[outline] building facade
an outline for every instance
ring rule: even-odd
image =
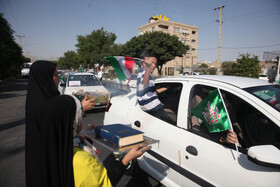
[[[177,57],[171,61],[167,62],[164,66],[163,64],[162,72],[162,75],[177,75],[181,73],[179,72],[186,71],[192,71],[192,66],[196,64],[197,64],[197,55],[198,33],[198,27],[180,23],[165,20],[159,19],[150,18],[149,22],[145,25],[139,27],[139,35],[141,35],[147,32],[161,31],[167,33],[171,35],[176,35],[179,39],[182,42],[186,45],[189,45],[189,51],[181,57]]]

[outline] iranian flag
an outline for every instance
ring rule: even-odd
[[[191,112],[191,113],[203,121],[206,125],[210,133],[217,132],[225,131],[226,130],[231,129],[231,123],[229,118],[228,117],[227,112],[224,106],[224,103],[220,95],[219,89],[215,89],[217,90],[212,91],[209,95],[198,104],[195,109],[189,111]]]
[[[135,60],[133,57],[115,56],[109,56],[111,57],[106,57],[109,61],[117,75],[117,76],[120,81],[128,79],[129,81],[130,79],[132,74],[132,70]]]

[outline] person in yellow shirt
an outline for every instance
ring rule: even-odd
[[[111,186],[117,184],[124,172],[130,161],[140,156],[144,153],[143,150],[149,147],[145,147],[141,148],[136,146],[125,155],[121,161],[116,161],[115,165],[108,171],[102,164],[96,152],[96,148],[86,140],[79,135],[83,125],[82,116],[82,108],[81,104],[77,98],[65,95],[61,96],[57,96],[49,100],[45,108],[43,117],[42,130],[45,133],[41,135],[42,145],[40,149],[41,155],[41,165],[42,171],[41,173],[43,186],[58,186],[62,187],[77,186]]]

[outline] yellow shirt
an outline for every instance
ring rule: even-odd
[[[77,147],[74,147],[73,152],[74,155],[73,160],[73,166],[74,174],[75,186],[78,187],[111,187],[112,185],[108,177],[106,168],[100,163],[90,154],[84,151]]]

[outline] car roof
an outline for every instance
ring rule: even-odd
[[[223,75],[225,76],[217,75],[202,75],[198,76],[194,75],[186,76],[178,75],[180,76],[174,76],[158,78],[157,81],[180,80],[184,81],[185,80],[212,81],[214,81],[222,83],[229,84],[242,89],[252,87],[261,86],[270,85],[272,85],[265,80],[262,80],[255,78],[242,77],[234,76],[229,76]]]

